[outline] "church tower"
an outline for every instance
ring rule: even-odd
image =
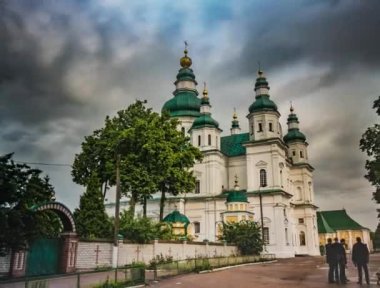
[[[236,109],[234,109],[234,111],[232,123],[230,131],[231,131],[231,135],[240,134],[241,132],[241,130],[239,124],[238,118],[236,113]]]
[[[205,82],[204,87],[203,96],[201,100],[201,106],[200,111],[201,115],[193,122],[190,130],[192,142],[193,146],[198,147],[201,151],[212,150],[220,149],[220,135],[222,131],[219,127],[219,123],[212,118],[210,108],[211,110],[210,100],[208,95],[208,91]]]
[[[264,140],[274,138],[282,138],[282,134],[281,127],[279,121],[280,113],[278,112],[277,105],[270,99],[269,92],[270,88],[266,79],[263,72],[259,69],[254,89],[256,94],[254,103],[249,107],[249,113],[247,117],[249,120],[250,140],[258,141],[259,140]]]
[[[292,105],[290,108],[290,113],[287,120],[288,129],[288,133],[284,136],[283,141],[287,144],[289,148],[288,153],[288,157],[292,160],[293,164],[304,163],[308,163],[308,158],[307,149],[308,143],[306,142],[306,138],[304,134],[299,130],[299,123],[297,115],[293,112],[295,111]]]
[[[162,108],[162,112],[167,111],[171,117],[176,118],[180,121],[180,125],[179,129],[185,134],[189,133],[189,131],[192,125],[194,120],[201,115],[200,112],[201,101],[198,97],[198,92],[196,89],[197,81],[195,80],[195,76],[191,68],[192,62],[191,58],[188,56],[187,43],[185,43],[186,45],[184,52],[184,56],[180,60],[180,65],[181,67],[176,77],[174,84],[176,88],[173,93],[174,97],[166,102]]]

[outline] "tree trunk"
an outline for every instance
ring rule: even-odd
[[[107,189],[107,181],[104,182],[104,187],[102,187],[101,188],[103,191],[103,202],[105,200]],[[100,185],[102,186],[102,184]]]
[[[162,221],[164,217],[163,213],[164,215],[165,200],[166,200],[165,195],[165,191],[166,190],[162,189],[160,203],[160,221]]]
[[[147,196],[144,196],[143,199],[143,217],[147,217]]]

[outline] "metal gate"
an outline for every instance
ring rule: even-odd
[[[26,275],[29,276],[37,275],[56,274],[58,273],[59,265],[59,258],[61,247],[61,243],[60,239],[38,239],[33,242],[28,252],[27,260]]]

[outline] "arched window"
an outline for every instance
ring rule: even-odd
[[[198,135],[198,146],[201,146],[201,137],[202,136]]]
[[[212,135],[208,134],[208,145],[211,146],[211,136]]]
[[[194,233],[196,234],[200,233],[200,223],[199,222],[195,222],[193,223],[194,227]]]
[[[267,178],[266,171],[265,169],[261,169],[260,172],[260,187],[266,187],[267,185]]]
[[[305,232],[303,231],[301,231],[299,235],[300,246],[304,246],[306,245],[306,241]]]

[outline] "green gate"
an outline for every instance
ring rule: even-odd
[[[27,259],[26,276],[40,275],[53,274],[57,274],[59,269],[59,257],[61,250],[60,239],[38,239],[33,242],[28,252]]]

